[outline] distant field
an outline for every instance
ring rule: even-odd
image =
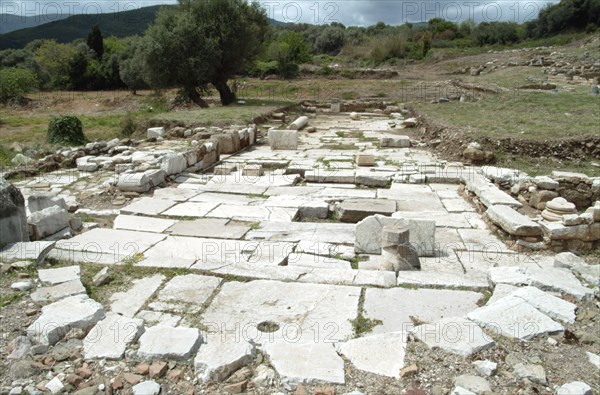
[[[600,98],[591,96],[589,87],[580,87],[571,92],[561,91],[557,93],[520,90],[487,97],[479,101],[471,103],[454,102],[439,104],[422,103],[415,105],[419,112],[423,113],[436,122],[448,126],[460,127],[467,135],[475,136],[524,138],[536,140],[553,139],[585,135],[598,135],[600,122]]]

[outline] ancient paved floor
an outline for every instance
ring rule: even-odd
[[[73,238],[59,241],[50,256],[63,260],[118,265],[135,253],[134,266],[191,269],[191,273],[165,280],[161,275],[144,278],[122,294],[115,295],[106,310],[143,321],[147,331],[140,339],[140,352],[163,354],[144,343],[151,327],[200,328],[206,345],[200,345],[196,360],[197,370],[202,371],[203,359],[211,360],[210,344],[221,344],[216,348],[233,359],[251,353],[256,346],[266,355],[284,383],[313,382],[344,383],[344,366],[340,353],[361,369],[397,378],[402,367],[406,335],[418,323],[431,323],[454,317],[465,317],[477,310],[482,291],[490,286],[489,269],[504,268],[533,271],[554,266],[553,256],[520,254],[510,249],[490,231],[472,205],[459,194],[458,169],[423,150],[412,148],[377,148],[381,136],[403,134],[389,127],[389,118],[372,114],[354,122],[346,116],[319,116],[310,121],[318,132],[310,134],[301,132],[298,150],[272,151],[268,145],[258,145],[223,161],[237,164],[238,171],[228,176],[182,175],[172,187],[156,190],[153,196],[140,198],[120,210],[111,229],[96,228]],[[332,206],[351,199],[375,199],[395,204],[394,218],[436,220],[433,251],[420,258],[422,270],[397,273],[372,269],[382,257],[378,254],[355,254],[355,243],[361,243],[355,224],[330,221],[297,221],[302,206],[325,202]],[[351,322],[361,310],[366,318],[381,321],[370,333],[356,340]],[[263,177],[241,176],[245,164],[262,164],[266,171]],[[377,166],[357,167],[354,157],[358,154],[374,154]],[[58,176],[52,186],[61,190],[85,188],[85,179],[63,187]],[[430,174],[429,183],[410,183],[412,174]],[[359,177],[384,186],[367,188],[353,183]],[[192,343],[182,346],[184,356],[194,355],[198,347]],[[471,318],[485,327],[485,311]],[[379,350],[377,362],[367,357],[374,346]],[[191,312],[198,314],[193,323],[181,318]],[[298,186],[300,172],[310,181]]]

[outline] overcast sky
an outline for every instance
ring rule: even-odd
[[[498,1],[478,0],[405,1],[401,0],[358,0],[318,1],[312,0],[296,1],[274,0],[260,0],[271,18],[285,22],[301,22],[317,24],[340,22],[348,26],[353,25],[369,26],[380,21],[390,24],[399,24],[424,21],[437,17],[457,22],[468,19],[473,19],[477,22],[488,21],[512,21],[521,22],[535,18],[542,7],[549,3],[555,3],[560,0],[502,0]],[[39,14],[73,14],[110,13],[134,9],[157,4],[174,4],[177,0],[97,0],[93,1],[83,0],[0,0],[0,12],[22,16],[29,16]]]

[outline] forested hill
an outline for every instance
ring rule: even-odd
[[[105,37],[112,35],[119,37],[124,37],[134,35],[143,35],[149,24],[155,20],[158,10],[163,7],[173,7],[171,6],[150,6],[134,10],[114,13],[83,15],[74,15],[62,20],[52,22],[29,28],[14,31],[0,36],[0,49],[15,48],[22,48],[28,43],[37,39],[53,39],[61,43],[68,43],[79,38],[86,38],[92,26],[98,25]]]
[[[30,16],[24,16],[9,14],[0,14],[0,34],[5,34],[17,30],[35,27],[44,24],[67,18],[71,15],[65,14],[49,14]]]

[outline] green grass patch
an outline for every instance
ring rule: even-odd
[[[585,135],[597,135],[600,122],[600,99],[590,95],[589,89],[585,87],[572,92],[557,92],[559,93],[517,91],[486,97],[476,102],[470,103],[453,102],[442,104],[419,103],[415,105],[418,110],[437,123],[460,128],[467,134],[475,138],[480,137],[503,138],[508,137],[518,139],[540,140],[564,138]]]

